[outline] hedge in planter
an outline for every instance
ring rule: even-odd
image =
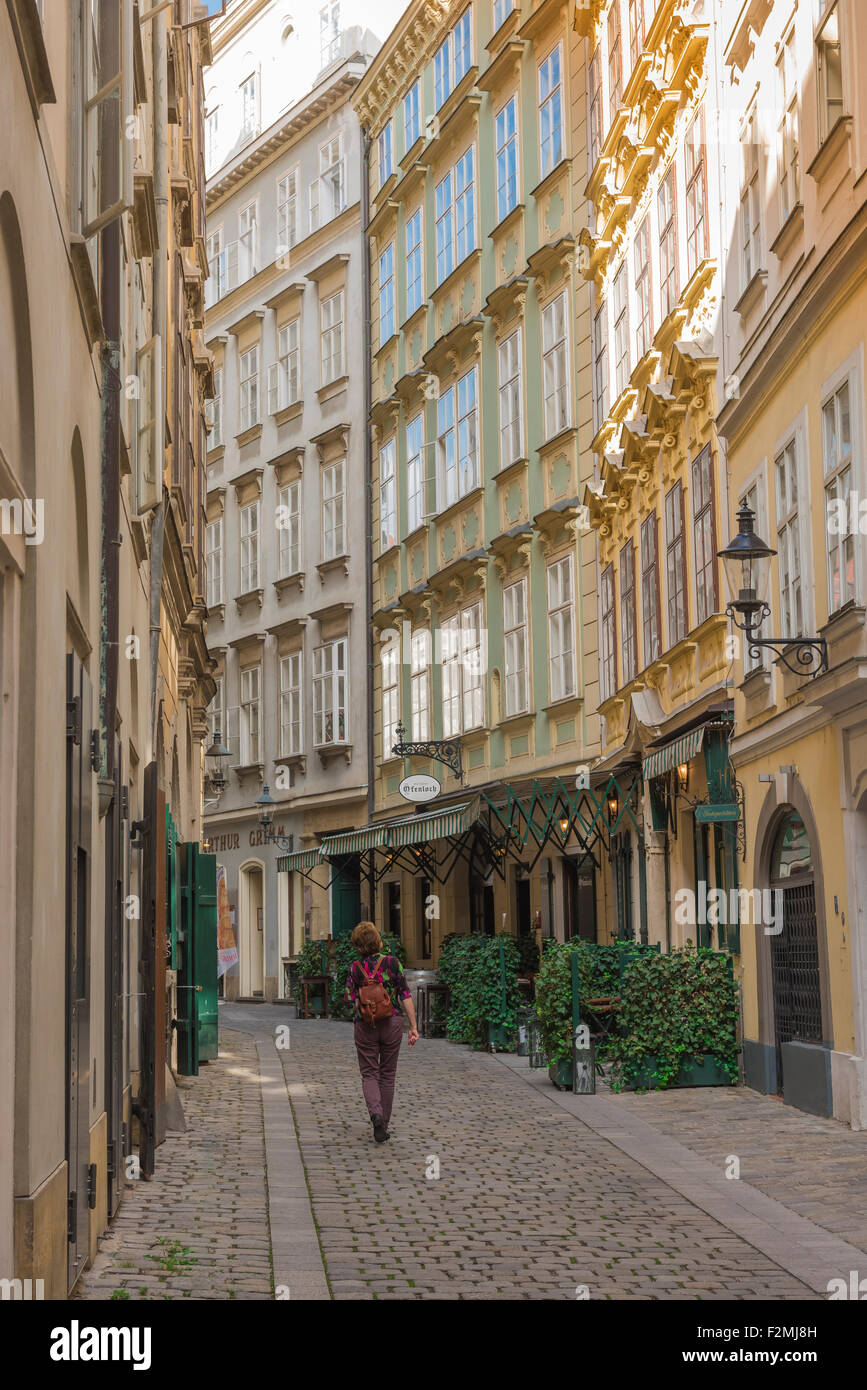
[[[326,972],[330,976],[329,995],[329,1017],[347,1020],[352,1018],[352,1009],[345,1001],[345,987],[349,966],[356,957],[356,952],[348,935],[334,940],[318,940],[305,942],[298,955],[291,972],[293,980],[293,996],[300,1007],[300,996],[299,981],[304,978],[322,974],[322,946],[326,947]],[[383,953],[397,956],[402,967],[406,960],[406,950],[398,938],[385,932],[382,937]]]
[[[690,947],[667,954],[647,954],[633,960],[621,988],[621,1005],[618,1013],[619,1035],[608,1039],[604,1058],[611,1063],[611,1088],[662,1089],[677,1084],[688,1084],[690,1068],[696,1079],[708,1079],[709,1070],[735,1084],[738,1078],[738,997],[729,956],[703,948]]]
[[[536,980],[535,1010],[539,1019],[545,1050],[552,1066],[572,1060],[572,1010],[571,959],[574,952],[578,955],[579,999],[597,998],[620,994],[622,970],[624,975],[634,959],[648,949],[635,943],[618,943],[598,945],[576,937],[565,943],[549,939],[544,942],[541,968]]]
[[[517,984],[520,955],[516,939],[506,934],[491,936],[476,934],[464,935],[450,934],[444,939],[438,967],[439,981],[449,987],[449,1004],[445,1034],[450,1041],[467,1043],[477,1048],[487,1045],[489,1029],[501,1035],[517,1029],[517,1011],[522,999]],[[503,943],[506,984],[504,1001],[500,963],[500,942]]]

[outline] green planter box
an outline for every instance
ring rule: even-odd
[[[733,1084],[732,1079],[712,1054],[703,1054],[684,1061],[675,1077],[665,1089],[684,1088],[703,1086],[729,1086]],[[625,1088],[629,1090],[657,1088],[654,1076],[657,1061],[656,1057],[651,1055]]]
[[[514,1051],[516,1043],[516,1030],[508,1028],[502,1025],[496,1025],[488,1023],[488,1044],[497,1050],[508,1051]]]
[[[573,1064],[571,1058],[554,1063],[549,1064],[548,1071],[550,1080],[558,1089],[571,1091],[573,1086]]]

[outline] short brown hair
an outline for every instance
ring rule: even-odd
[[[379,932],[374,923],[370,921],[360,921],[352,931],[351,938],[352,943],[361,956],[368,956],[380,951],[382,944],[382,940]]]

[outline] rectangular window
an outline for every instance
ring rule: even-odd
[[[687,226],[687,273],[691,278],[700,263],[708,255],[706,205],[707,201],[704,130],[704,115],[702,110],[693,120],[686,134],[684,143],[685,155]]]
[[[258,424],[260,420],[259,403],[259,350],[257,345],[240,355],[239,372],[240,394],[240,432],[242,433]]]
[[[640,544],[642,598],[643,649],[644,665],[648,666],[660,656],[660,610],[659,597],[660,591],[658,553],[658,534],[656,513],[652,513],[641,523]]]
[[[434,58],[434,89],[435,107],[438,111],[454,89],[460,82],[470,68],[472,56],[471,29],[471,9],[468,8],[438,50]]]
[[[567,333],[567,296],[565,291],[545,307],[542,313],[543,382],[545,435],[546,440],[552,439],[570,425],[569,363]]]
[[[430,632],[425,628],[412,633],[411,646],[411,741],[425,741],[431,738],[430,711],[430,687],[431,643]]]
[[[382,693],[383,762],[391,759],[394,755],[392,751],[394,746],[398,741],[397,726],[400,721],[399,677],[400,673],[399,643],[386,643],[383,649],[381,661]]]
[[[406,222],[405,231],[407,302],[407,317],[411,316],[420,306],[424,296],[423,279],[422,232],[422,211],[420,207]]]
[[[646,36],[645,0],[628,0],[628,13],[630,52],[630,70],[633,70],[643,50]]]
[[[717,554],[711,448],[708,444],[692,462],[693,541],[694,549],[693,561],[696,577],[697,623],[700,624],[717,611]]]
[[[514,8],[515,0],[494,0],[493,7],[493,32],[495,33],[505,21],[509,14],[511,14]]]
[[[456,165],[454,173],[455,199],[455,248],[456,265],[460,263],[475,248],[474,179],[474,148],[470,147]]]
[[[345,516],[345,462],[341,460],[322,468],[321,473],[322,523],[322,553],[323,563],[346,554]]]
[[[277,185],[277,232],[276,255],[278,259],[294,246],[297,240],[298,225],[297,220],[298,185],[299,170],[296,168],[279,179]]]
[[[406,425],[408,529],[410,533],[421,525],[424,519],[425,503],[423,434],[423,416],[419,414]]]
[[[302,652],[298,651],[280,658],[280,751],[282,756],[300,755],[303,749],[302,734]]]
[[[261,718],[261,666],[243,668],[240,673],[240,757],[242,766],[250,766],[262,761],[260,740]]]
[[[840,8],[838,0],[820,0],[821,8],[820,24],[815,38],[816,68],[818,83],[819,127],[820,143],[823,143],[845,111],[840,24]]]
[[[630,539],[620,551],[620,619],[621,631],[623,684],[627,683],[634,679],[637,673],[637,629],[635,573],[635,551],[634,542]]]
[[[484,635],[482,629],[482,608],[479,602],[462,611],[461,618],[462,660],[463,727],[465,731],[480,727],[484,724]]]
[[[461,666],[460,661],[461,651],[460,616],[456,615],[441,623],[440,631],[442,690],[443,734],[447,739],[461,733]]]
[[[479,485],[477,371],[475,367],[440,396],[438,402],[438,485],[439,511],[443,510],[471,490]]]
[[[209,274],[207,284],[207,306],[211,306],[224,296],[227,291],[227,260],[223,245],[223,235],[222,228],[218,228],[207,237],[206,250],[209,268]]]
[[[344,376],[343,305],[343,290],[322,302],[320,312],[321,348],[321,384],[325,385]]]
[[[313,678],[312,687],[313,699],[314,743],[318,746],[327,746],[347,742],[347,714],[349,691],[347,660],[347,638],[342,638],[313,650]]]
[[[620,0],[614,0],[609,13],[607,22],[610,111],[610,119],[613,119],[621,103],[623,90],[621,17]]]
[[[602,572],[600,578],[600,692],[602,700],[610,699],[617,688],[616,613],[615,606],[615,585],[613,564],[609,564]]]
[[[747,121],[741,143],[743,175],[741,189],[741,244],[742,288],[746,289],[762,264],[759,151],[757,125],[757,114],[754,108]]]
[[[342,146],[342,138],[339,134],[322,146],[319,155],[319,177],[310,185],[310,232],[314,231],[337,216],[345,208],[345,170]]]
[[[850,405],[850,383],[847,379],[822,405],[822,433],[826,512],[828,613],[833,613],[856,597],[855,566],[855,538],[852,528],[852,503],[856,500],[852,493],[852,415]]]
[[[279,577],[283,578],[301,572],[300,481],[296,480],[280,489],[278,496],[277,522],[279,533]]]
[[[453,185],[453,176],[450,171],[436,188],[435,201],[436,251],[437,284],[441,284],[454,269],[454,215],[452,189]]]
[[[589,161],[591,170],[598,161],[601,151],[603,136],[603,94],[601,60],[601,46],[598,45],[588,68],[589,92]]]
[[[662,317],[666,318],[675,308],[679,295],[677,251],[676,199],[675,167],[672,163],[661,183],[657,195],[659,235],[660,288]]]
[[[392,438],[381,447],[379,458],[381,526],[380,546],[383,553],[397,543],[397,510],[396,441]]]
[[[213,608],[223,603],[223,521],[221,517],[207,524],[206,549],[206,573],[207,577],[206,594],[208,607]]]
[[[594,430],[598,431],[607,415],[609,400],[609,372],[606,306],[604,304],[593,318],[593,359],[594,381]]]
[[[500,438],[499,465],[501,470],[523,456],[522,334],[520,328],[498,346],[499,389],[499,420]]]
[[[688,626],[682,485],[678,480],[665,498],[666,570],[668,613],[668,633],[669,643],[672,647],[685,638]]]
[[[394,133],[393,120],[389,120],[384,127],[378,138],[379,177],[380,183],[380,188],[387,182],[394,170]]]
[[[636,304],[638,317],[636,339],[636,353],[638,358],[643,357],[650,349],[653,335],[650,236],[650,217],[646,215],[637,231],[634,246],[634,265]]]
[[[452,89],[452,36],[450,33],[437,51],[434,58],[434,95],[435,107],[438,111],[449,95]]]
[[[249,593],[259,588],[260,503],[258,499],[240,509],[240,538],[241,594]]]
[[[471,21],[472,8],[468,7],[457,23],[453,31],[454,43],[454,85],[457,86],[469,70],[472,62]]]
[[[403,103],[404,127],[404,152],[409,151],[421,135],[420,114],[420,82],[417,80],[404,96]]]
[[[793,437],[775,457],[778,567],[780,588],[782,629],[785,636],[803,635],[803,609],[798,464],[796,441]]]
[[[526,578],[503,589],[505,681],[505,714],[506,718],[526,712],[529,708],[528,631],[527,623]]]
[[[552,703],[574,695],[576,688],[573,575],[571,555],[547,566],[547,607],[548,627],[549,697]]]
[[[392,241],[379,257],[379,298],[380,320],[380,347],[396,332],[394,243]]]
[[[225,715],[224,676],[216,676],[215,681],[216,691],[207,711],[207,721],[208,733],[206,746],[210,747],[219,734],[221,744],[227,737],[227,729]]]
[[[561,48],[559,44],[539,67],[538,80],[540,147],[540,178],[544,177],[553,170],[563,157],[563,104]]]
[[[209,174],[216,166],[219,141],[219,106],[206,113],[205,122],[205,139],[207,170]]]
[[[615,387],[618,397],[629,382],[629,361],[630,355],[628,301],[628,289],[625,260],[615,277],[612,288],[613,300],[615,375]]]
[[[778,157],[778,181],[780,193],[781,222],[785,222],[800,199],[800,161],[799,157],[798,78],[795,50],[795,29],[793,25],[783,44],[777,63]]]
[[[258,270],[257,221],[257,203],[253,202],[239,212],[238,271],[238,282],[240,283],[254,276]]]
[[[325,68],[338,59],[340,49],[340,7],[339,0],[330,0],[330,2],[320,9],[320,70]]]
[[[214,371],[214,396],[206,404],[206,421],[209,427],[209,433],[207,445],[209,450],[215,449],[223,445],[223,419],[222,402],[223,380],[223,367],[216,367]]]
[[[518,203],[518,147],[517,124],[517,98],[513,96],[495,117],[497,200],[497,217],[500,222]]]
[[[259,132],[259,106],[258,75],[254,73],[248,76],[240,85],[242,119],[240,137],[242,141],[250,138]]]
[[[294,404],[299,400],[300,390],[300,319],[296,319],[278,329],[277,341],[278,359],[269,369],[268,380],[268,413],[272,415]]]

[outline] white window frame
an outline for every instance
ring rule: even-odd
[[[479,601],[468,606],[441,623],[439,636],[442,685],[443,736],[447,738],[484,726],[485,711],[486,632],[482,625],[482,605]]]
[[[804,565],[805,550],[802,502],[806,501],[809,511],[809,493],[804,490],[803,483],[805,472],[801,459],[801,432],[796,426],[787,433],[774,450],[773,460],[776,543],[777,553],[776,564],[780,603],[781,630],[784,637],[796,637],[805,633],[807,624],[806,595],[808,582]],[[785,474],[785,488],[781,480]]]
[[[255,344],[239,355],[239,432],[242,434],[260,423],[259,359],[259,344]]]
[[[420,412],[406,424],[407,492],[407,526],[409,535],[424,523],[425,517],[426,496],[425,481],[424,413]]]
[[[493,33],[496,33],[515,8],[515,0],[493,0]]]
[[[438,511],[443,511],[480,485],[478,365],[474,365],[440,395],[437,404],[437,481]]]
[[[219,516],[206,524],[206,601],[209,609],[216,607],[223,603],[223,517]]]
[[[297,479],[281,487],[278,494],[278,506],[280,510],[278,518],[278,569],[280,579],[302,572],[301,495],[301,480]]]
[[[420,205],[407,219],[405,225],[405,252],[406,274],[407,319],[419,309],[424,300],[423,210]],[[411,242],[410,235],[417,232],[417,238]]]
[[[253,277],[258,271],[258,200],[254,199],[239,211],[238,264],[238,284]]]
[[[261,500],[257,498],[240,508],[240,594],[244,595],[260,588],[260,534]]]
[[[865,453],[863,348],[859,347],[832,375],[823,385],[821,394],[820,421],[825,516],[826,522],[826,555],[825,560],[828,615],[832,615],[849,602],[861,603],[864,590],[862,570],[864,546],[860,538]],[[849,446],[846,455],[838,454],[836,462],[829,467],[826,427],[826,409],[837,400],[844,388],[848,388],[849,430]],[[850,545],[853,580],[838,604],[832,606],[833,584],[832,556],[835,550],[843,551],[845,544]],[[847,520],[845,533],[831,532],[829,504],[834,499],[846,502],[845,512]],[[847,474],[848,480],[844,489],[843,481]],[[852,526],[857,511],[857,525]],[[843,558],[841,553],[841,574]]]
[[[209,273],[206,289],[207,307],[214,306],[227,292],[227,260],[223,242],[223,226],[218,226],[208,233],[206,244],[206,256],[208,261]]]
[[[322,466],[321,471],[322,556],[323,563],[346,555],[346,460],[342,458]]]
[[[538,67],[538,75],[540,180],[544,179],[562,161],[564,144],[564,81],[562,44],[558,43]],[[556,74],[548,71],[556,63]]]
[[[847,100],[845,66],[843,59],[845,34],[843,23],[843,7],[839,0],[819,0],[819,16],[814,35],[815,68],[820,148],[840,118],[850,110]],[[828,61],[827,54],[835,50],[838,56],[832,68]],[[829,74],[832,70],[834,74],[834,95],[830,94]],[[839,95],[836,89],[839,81]]]
[[[614,337],[615,393],[618,398],[630,380],[629,303],[627,268],[625,259],[613,280],[611,293]]]
[[[398,534],[397,481],[397,455],[396,438],[393,436],[381,445],[379,456],[380,508],[380,545],[382,554],[397,544]]]
[[[298,192],[300,184],[300,165],[285,172],[277,181],[276,207],[277,213],[276,258],[282,256],[295,245],[298,238],[298,213],[299,203]]]
[[[527,578],[523,577],[503,589],[504,673],[504,711],[506,719],[529,712],[530,706],[529,639],[527,597]]]
[[[241,111],[240,128],[240,138],[242,142],[252,138],[259,133],[261,120],[259,76],[258,71],[254,70],[245,77],[239,84],[239,89]]]
[[[796,49],[796,26],[792,23],[786,36],[781,40],[777,62],[778,162],[778,178],[781,224],[785,223],[801,199],[800,173],[799,88]]]
[[[313,652],[313,677],[312,681],[314,732],[314,746],[319,747],[339,746],[348,743],[349,678],[348,657],[348,637],[344,636],[315,648]]]
[[[549,699],[551,703],[574,697],[577,689],[577,676],[575,634],[575,597],[573,556],[567,555],[549,564],[546,569]]]
[[[475,177],[476,165],[475,144],[471,144],[437,185],[435,196],[436,255],[437,286],[442,284],[448,277],[476,248],[476,216]]]
[[[346,207],[346,187],[345,164],[342,133],[338,133],[319,148],[319,176],[309,186],[309,221],[311,233],[335,218]]]
[[[395,171],[395,138],[394,119],[390,118],[385,124],[378,137],[377,143],[379,175],[379,185],[381,189]]]
[[[569,334],[569,302],[565,289],[545,305],[542,311],[542,364],[544,415],[544,429],[546,442],[571,426],[571,392]],[[558,314],[563,318],[559,330],[557,325]]]
[[[398,642],[388,642],[383,645],[381,657],[382,729],[382,762],[395,758],[392,749],[397,741],[396,727],[400,721],[400,647]]]
[[[497,197],[497,222],[502,221],[519,203],[520,166],[518,123],[518,95],[514,92],[496,114],[494,123],[495,141],[495,158]]]
[[[380,348],[396,333],[396,285],[395,242],[391,241],[383,250],[379,258],[379,282]]]
[[[299,316],[280,326],[277,336],[277,361],[268,367],[268,415],[274,415],[297,403],[300,398],[301,368],[300,358],[301,324]]]
[[[431,635],[429,629],[421,628],[412,633],[410,647],[410,680],[411,736],[412,741],[425,741],[431,739]]]
[[[340,54],[340,0],[328,0],[330,1],[319,9],[320,29],[320,72],[336,61]]]
[[[758,115],[755,106],[746,119],[741,141],[742,174],[740,210],[741,287],[746,289],[763,264],[763,245],[761,215],[761,166],[757,125]]]
[[[759,468],[745,481],[738,494],[738,509],[746,504],[751,506],[754,513],[754,528],[757,534],[764,536],[768,534],[767,493],[767,465],[764,459]],[[745,677],[757,670],[769,670],[769,662],[768,649],[758,648],[759,656],[753,657],[750,653],[748,640],[743,638],[743,668]],[[762,624],[760,622],[755,635],[760,636]],[[773,618],[769,623],[769,630],[773,629]],[[767,601],[771,602],[771,594]]]
[[[206,421],[209,427],[207,446],[208,451],[215,449],[223,445],[223,417],[222,404],[224,368],[220,366],[214,368],[214,395],[206,403]]]
[[[498,344],[499,463],[501,471],[524,456],[523,348],[521,326]]]
[[[439,110],[458,85],[472,65],[473,47],[472,22],[472,6],[469,6],[446,37],[434,56],[434,100],[435,110]]]
[[[404,95],[403,102],[404,144],[404,154],[411,148],[421,136],[421,88],[420,79],[417,79]]]
[[[242,668],[240,672],[240,761],[242,766],[253,766],[262,762],[262,713],[261,692],[262,668],[260,663]]]
[[[280,657],[279,666],[280,696],[280,756],[299,756],[303,751],[303,651],[299,649]]]
[[[320,303],[321,375],[321,387],[340,379],[345,375],[344,309],[344,291],[341,289]]]

